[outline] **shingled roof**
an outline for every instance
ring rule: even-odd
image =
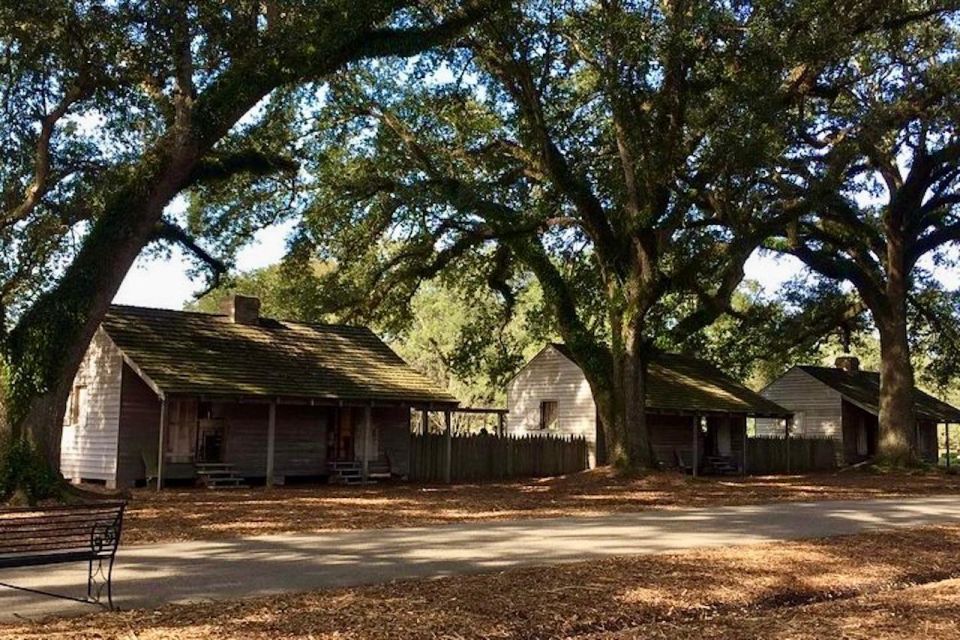
[[[102,324],[102,328],[140,373],[166,394],[213,396],[259,396],[316,399],[454,404],[457,400],[410,367],[369,329],[360,327],[298,323],[261,318],[255,325],[234,323],[225,315],[118,306],[112,306]]]
[[[710,362],[690,356],[676,353],[658,353],[653,356],[648,366],[646,405],[648,409],[666,412],[740,413],[754,416],[785,417],[792,415],[790,411],[756,393],[730,377]],[[570,360],[576,362],[567,347],[560,343],[553,343],[552,346]]]
[[[851,401],[874,413],[878,413],[880,390],[880,376],[878,372],[859,370],[849,371],[836,367],[826,367],[802,365],[798,368],[835,390]],[[923,419],[932,420],[939,422],[960,422],[960,410],[926,393],[918,388],[914,388],[914,402],[916,414]]]

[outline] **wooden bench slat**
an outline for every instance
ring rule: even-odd
[[[0,556],[0,568],[13,568],[54,564],[62,564],[72,562],[85,562],[90,560],[100,559],[88,551],[79,551],[71,552],[67,552],[43,554],[23,555],[7,558]]]
[[[100,590],[93,588],[96,574],[95,565],[102,568],[104,562],[110,562],[105,571],[108,600],[112,609],[112,567],[119,541],[125,503],[95,503],[94,504],[31,508],[0,509],[0,569],[59,564],[84,561],[90,563],[88,570],[88,601],[98,601]]]
[[[99,524],[103,524],[104,520],[79,523],[73,523],[69,526],[51,527],[48,528],[35,526],[31,527],[26,527],[6,528],[0,527],[0,542],[7,537],[19,536],[42,535],[50,533],[54,534],[60,532],[77,532],[84,531],[88,532],[93,528]]]

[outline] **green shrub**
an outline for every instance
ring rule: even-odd
[[[25,440],[2,437],[0,441],[0,503],[7,502],[15,494],[22,493],[29,504],[35,504],[39,501],[59,496],[61,485],[59,476],[47,463],[43,456]]]

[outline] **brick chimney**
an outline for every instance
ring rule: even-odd
[[[221,307],[222,311],[226,314],[231,322],[237,324],[255,325],[259,324],[260,299],[256,297],[240,295],[235,294],[224,300]]]
[[[860,370],[860,362],[857,357],[850,355],[843,355],[836,358],[835,365],[838,368],[848,372],[855,372]]]

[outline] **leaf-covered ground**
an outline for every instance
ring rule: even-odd
[[[855,472],[801,476],[695,479],[672,473],[656,473],[634,478],[616,477],[605,468],[559,478],[447,486],[396,484],[362,487],[316,486],[265,488],[214,492],[202,489],[166,489],[160,493],[146,488],[134,492],[125,518],[124,544],[224,538],[252,535],[344,529],[382,528],[484,520],[591,515],[659,508],[696,507],[794,501],[874,498],[960,492],[960,476],[935,473],[884,475],[875,473]]]
[[[370,639],[593,638],[597,640],[623,640],[629,638],[765,638],[783,640],[826,638],[870,638],[933,639],[958,637],[960,615],[960,527],[953,526],[861,534],[840,538],[687,552],[673,555],[628,557],[571,565],[519,569],[496,573],[314,592],[241,601],[165,606],[157,610],[93,614],[86,617],[0,626],[0,635],[28,640],[189,638],[203,640],[226,638],[277,640],[312,638],[321,640]]]

